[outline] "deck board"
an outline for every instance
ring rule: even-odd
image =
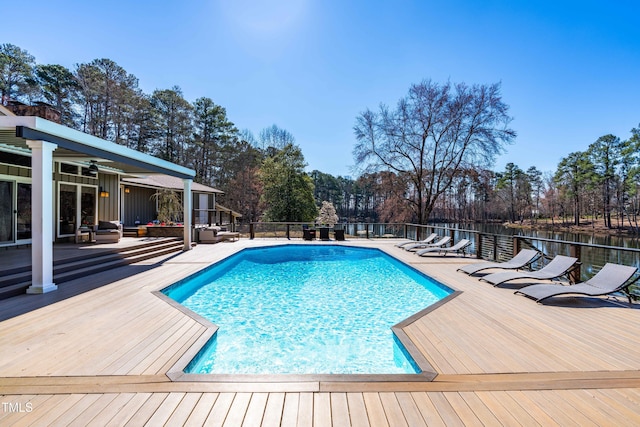
[[[216,400],[206,420],[204,425],[211,426],[222,426],[225,421],[230,409],[234,399],[236,393],[221,393]]]
[[[366,407],[362,393],[347,393],[346,399],[348,404],[350,421],[352,426],[357,427],[369,427],[370,425],[367,414]]]
[[[337,392],[339,393],[331,393],[330,396],[331,416],[330,419],[334,427],[347,427],[351,426],[349,414],[349,407],[346,393]]]
[[[298,409],[300,398],[300,393],[286,393],[285,397],[283,410],[282,417],[282,426],[296,426],[297,424]]]
[[[243,420],[243,424],[248,426],[253,425],[257,426],[262,424],[264,416],[269,395],[268,393],[253,393],[251,397],[250,403]]]
[[[269,393],[262,423],[262,426],[267,427],[275,427],[281,424],[283,409],[284,409],[285,393],[277,393]]]
[[[636,350],[640,327],[640,306],[603,298],[561,298],[543,305],[513,294],[515,286],[494,287],[454,270],[459,266],[476,260],[452,256],[422,258],[393,247],[394,240],[374,241],[363,239],[348,244],[380,248],[463,293],[404,327],[404,331],[439,374],[433,382],[288,381],[278,382],[173,382],[165,375],[207,330],[207,326],[152,293],[244,247],[275,243],[267,240],[203,245],[162,262],[150,261],[100,275],[101,286],[90,286],[86,278],[60,285],[92,289],[0,322],[0,401],[15,405],[31,403],[33,411],[18,413],[0,407],[0,425],[141,425],[148,424],[223,425],[274,425],[297,426],[326,425],[502,425],[640,425],[640,353]],[[22,296],[0,302],[0,310],[13,313],[21,307],[32,307],[35,296]]]

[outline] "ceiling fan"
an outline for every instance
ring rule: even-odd
[[[98,167],[95,160],[92,160],[90,165],[88,168],[90,175],[95,176],[93,177],[97,176],[98,172]]]

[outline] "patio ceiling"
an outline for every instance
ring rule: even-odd
[[[24,155],[30,155],[30,148],[26,145],[27,140],[41,140],[53,143],[59,147],[53,152],[53,159],[59,161],[76,162],[88,166],[93,160],[101,171],[133,176],[141,176],[155,174],[163,174],[184,179],[193,179],[195,171],[152,156],[131,149],[37,117],[29,116],[0,116],[0,147]]]

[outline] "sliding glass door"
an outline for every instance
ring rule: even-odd
[[[14,187],[15,183],[12,181],[8,181],[0,180],[0,245],[15,242],[15,224],[14,220],[15,216],[14,199]]]
[[[78,184],[60,183],[59,188],[59,211],[58,236],[61,237],[73,236],[80,226],[91,226],[96,223],[97,199],[97,188],[93,186],[85,186]]]
[[[78,186],[74,184],[63,184],[61,183],[59,187],[59,213],[58,236],[73,236],[78,227],[77,224],[78,199],[77,192]]]
[[[16,207],[17,229],[17,241],[28,240],[32,238],[32,232],[31,185],[32,184],[17,182]]]
[[[31,225],[32,221],[31,216],[31,184],[29,183],[0,179],[0,245],[4,245],[18,243],[27,241],[31,239]]]

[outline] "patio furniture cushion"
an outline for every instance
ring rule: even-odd
[[[98,230],[118,230],[119,226],[119,225],[113,222],[105,221],[99,221],[98,226]]]

